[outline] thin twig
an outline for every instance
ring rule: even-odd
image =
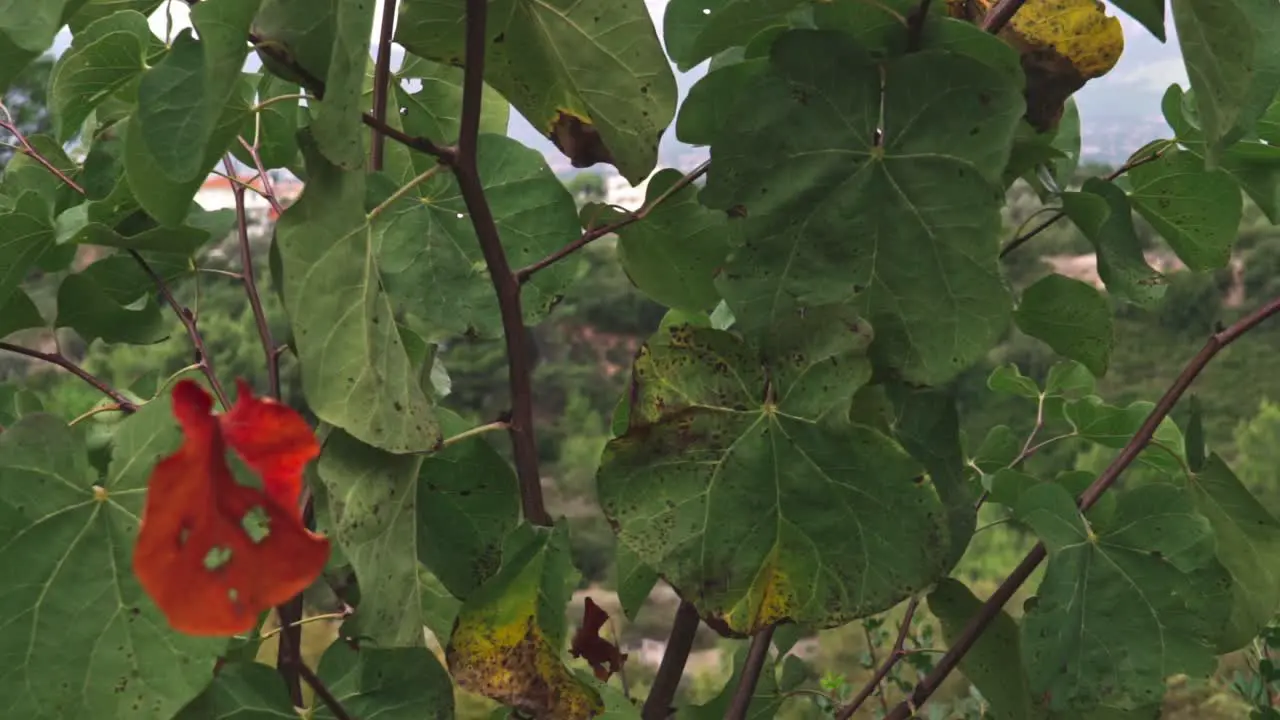
[[[1010,22],[1013,17],[1024,4],[1026,0],[1000,0],[985,16],[981,24],[981,29],[992,34],[997,34]]]
[[[1081,511],[1087,511],[1132,463],[1150,442],[1159,426],[1193,382],[1219,352],[1269,318],[1280,312],[1279,295],[1229,327],[1212,335],[1200,351],[1195,355],[1160,399],[1134,436],[1112,462],[1081,495],[1078,502]],[[893,709],[884,720],[906,720],[931,697],[1000,612],[1004,606],[1047,556],[1043,543],[1038,543],[975,614],[950,648],[930,673],[919,682],[909,697]]]
[[[1026,233],[1018,236],[1003,247],[998,255],[1001,260],[1018,248],[1066,216],[1064,211],[1060,210]],[[1174,145],[1170,143],[1140,158],[1130,160],[1112,172],[1102,177],[1104,181],[1111,182],[1133,169],[1158,159]]]
[[[755,634],[749,648],[740,681],[724,720],[745,720],[751,704],[765,662],[768,656],[772,638],[776,625],[769,625]]]
[[[388,93],[389,95],[391,49],[397,5],[396,0],[383,0],[382,15],[373,82],[373,118],[381,125],[386,125]],[[370,166],[373,171],[380,171],[383,167],[385,137],[376,127],[372,129],[370,147]]]
[[[255,137],[254,143],[249,143],[239,136],[239,141],[253,161],[261,179],[263,186],[262,190],[259,194],[266,199],[277,216],[283,213],[283,209],[271,183],[270,178],[262,162],[258,146],[259,138]],[[258,192],[256,188],[248,188]]]
[[[0,127],[12,134],[21,144],[23,153],[30,157],[82,196],[86,194],[84,189],[54,165],[31,145],[25,135],[13,123],[0,121]]]
[[[516,275],[521,285],[535,273],[557,262],[592,242],[644,218],[673,195],[694,182],[710,169],[710,160],[707,160],[682,177],[664,192],[635,212],[618,221],[587,230],[581,237],[542,259],[517,271]]]
[[[512,271],[502,245],[498,230],[478,173],[477,146],[486,46],[487,0],[467,0],[465,69],[459,140],[452,167],[478,239],[498,301],[507,350],[511,404],[510,433],[525,519],[537,525],[549,526],[552,520],[545,507],[539,474],[538,455],[533,426],[532,355],[523,320],[520,282]]]
[[[117,402],[112,404],[95,407],[88,410],[71,420],[68,424],[69,427],[74,426],[87,419],[96,415],[108,412],[125,412],[124,408]]]
[[[898,663],[909,654],[905,649],[905,643],[910,631],[910,627],[920,602],[919,597],[913,596],[908,604],[901,622],[897,636],[889,654],[880,665],[873,676],[850,702],[840,710],[836,716],[836,720],[847,720],[857,711],[870,695],[879,689],[884,680]]]
[[[297,618],[286,623],[282,616],[281,622],[286,631],[279,633],[279,662],[289,662],[291,672],[296,672],[297,678],[305,682],[311,687],[315,694],[328,708],[336,720],[355,720],[321,679],[302,661],[300,649],[300,628]],[[292,688],[293,701],[296,707],[303,707],[300,688]],[[300,601],[301,595],[294,599]]]
[[[875,642],[869,626],[863,622],[863,632],[865,641],[867,645],[867,650],[872,667],[878,668],[880,664],[875,648]],[[887,713],[889,709],[887,699],[883,693],[879,693],[879,700],[883,713]]]
[[[6,351],[44,361],[59,367],[75,375],[113,400],[122,412],[131,413],[137,409],[137,405],[131,401],[125,396],[82,368],[60,353],[48,353],[19,346],[4,342],[0,342],[0,350]]]
[[[191,310],[183,306],[178,302],[165,281],[136,250],[128,249],[127,251],[150,277],[166,302],[179,317],[196,351],[196,361],[209,383],[220,404],[225,408],[231,408],[225,392],[213,369],[207,348],[197,326],[195,317]]]
[[[276,346],[267,320],[257,283],[248,231],[248,222],[243,188],[232,186],[242,267],[241,271],[245,292],[248,297],[267,365],[269,394],[276,400],[280,399],[279,365],[275,360],[274,350]],[[224,167],[231,173],[233,167],[229,156],[224,159]]]
[[[667,720],[674,710],[673,705],[675,695],[681,679],[701,621],[696,608],[689,601],[682,601],[677,610],[664,654],[652,686],[641,713],[642,720]]]

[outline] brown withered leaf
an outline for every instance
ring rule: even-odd
[[[609,614],[588,596],[585,601],[582,623],[572,638],[570,652],[571,657],[585,659],[590,665],[597,679],[605,683],[612,675],[620,672],[628,656],[621,652],[617,645],[602,638],[600,632],[609,619]]]

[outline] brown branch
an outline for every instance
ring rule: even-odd
[[[836,720],[848,720],[874,692],[879,689],[884,680],[898,663],[909,654],[905,649],[905,643],[909,633],[911,624],[920,602],[918,597],[913,596],[909,602],[900,625],[898,633],[889,655],[879,666],[872,678],[863,686],[859,692],[836,716]]]
[[[41,165],[48,171],[79,194],[86,195],[85,190],[78,184],[55,166],[32,146],[24,134],[13,124],[0,120],[0,127],[14,136],[22,146],[21,151]]]
[[[196,362],[207,379],[215,395],[224,409],[229,409],[230,405],[225,392],[213,369],[207,348],[197,326],[195,317],[191,310],[179,303],[164,280],[135,249],[126,250],[149,276],[166,302],[178,316],[194,346],[197,356]]]
[[[981,29],[992,34],[997,34],[1005,27],[1024,4],[1026,0],[1000,0],[985,16],[981,24]]]
[[[546,257],[515,272],[521,285],[535,273],[557,262],[592,242],[644,218],[660,205],[676,193],[694,182],[709,170],[711,160],[707,160],[688,173],[652,201],[647,203],[635,212],[620,220],[588,230],[578,239],[568,244]]]
[[[75,375],[113,400],[122,412],[131,413],[137,409],[137,405],[131,401],[120,392],[112,388],[106,383],[88,372],[60,353],[48,353],[23,347],[5,342],[0,342],[0,350],[6,351],[36,359],[55,365]]]
[[[382,126],[386,125],[387,108],[390,80],[390,68],[392,39],[397,8],[397,0],[384,0],[373,82],[373,119]],[[382,132],[374,126],[371,134],[370,167],[375,172],[381,170],[383,165],[385,138]]]
[[[254,144],[249,143],[241,137],[238,139],[242,146],[250,156],[253,161],[261,179],[263,186],[262,190],[259,194],[269,203],[278,217],[284,210],[271,183],[270,177],[263,164],[257,145],[257,137]],[[246,188],[256,190],[254,188]]]
[[[279,365],[276,361],[275,345],[265,313],[257,283],[248,233],[248,222],[245,201],[245,189],[233,184],[232,189],[235,207],[239,244],[242,266],[242,280],[251,308],[266,360],[268,373],[269,393],[276,401],[280,399]],[[230,174],[234,170],[229,157],[223,159],[225,168]]]
[[[1059,211],[1026,233],[1017,237],[1004,246],[1001,250],[998,257],[1002,259],[1027,242],[1066,216],[1065,212]],[[1102,177],[1103,181],[1112,182],[1134,168],[1159,159],[1173,145],[1168,145],[1140,158],[1132,159],[1112,172]]]
[[[1158,427],[1197,377],[1220,351],[1280,311],[1280,295],[1225,329],[1212,335],[1200,351],[1195,355],[1160,399],[1137,432],[1117,457],[1080,496],[1078,503],[1081,511],[1087,511],[1133,462],[1152,439]],[[1038,543],[970,620],[960,635],[931,672],[917,684],[911,695],[888,714],[885,720],[906,720],[932,696],[1003,608],[1046,556],[1045,546]]]
[[[776,625],[770,625],[756,633],[751,642],[743,669],[742,676],[724,720],[745,720],[751,704],[765,662],[768,656],[772,638]]]
[[[532,523],[547,526],[552,522],[543,500],[533,422],[532,355],[523,320],[520,282],[509,265],[492,212],[484,192],[477,166],[477,146],[485,61],[487,0],[467,0],[465,71],[459,140],[452,167],[478,239],[498,299],[508,358],[511,405],[510,432],[525,518]]]
[[[919,4],[907,18],[907,28],[908,32],[907,43],[907,52],[915,52],[920,49],[925,25],[931,8],[931,0],[920,0]]]
[[[677,610],[666,648],[651,689],[643,707],[641,715],[643,720],[667,720],[674,711],[673,702],[701,621],[696,608],[687,601],[682,601]]]

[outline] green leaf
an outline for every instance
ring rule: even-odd
[[[1050,397],[1061,398],[1068,400],[1075,400],[1094,393],[1096,386],[1095,376],[1082,364],[1073,360],[1069,360],[1056,363],[1050,367],[1045,387],[1045,394]]]
[[[20,289],[15,289],[5,301],[0,302],[0,340],[18,331],[44,326],[45,322],[40,312],[27,294]]]
[[[1202,159],[1190,152],[1166,151],[1159,159],[1135,167],[1127,173],[1132,186],[1130,199],[1137,210],[1171,246],[1183,262],[1192,270],[1207,270],[1225,267],[1229,260],[1241,219],[1243,200],[1238,184],[1222,169],[1205,171]]]
[[[724,129],[740,117],[734,115],[733,101],[741,89],[769,70],[766,58],[745,61],[711,70],[692,87],[680,107],[676,125],[676,136],[680,141],[695,145],[709,145],[716,141]]]
[[[161,225],[172,227],[180,225],[188,216],[196,193],[206,178],[202,172],[196,172],[190,179],[180,182],[172,181],[147,145],[146,130],[135,114],[122,127],[124,138],[124,157],[126,176],[137,202]],[[214,167],[243,126],[245,117],[249,113],[253,88],[247,81],[247,76],[239,76],[240,80],[222,108],[216,124],[206,142],[200,146],[177,148],[175,152],[190,153],[199,158],[201,170],[207,171]]]
[[[374,3],[363,0],[333,0],[333,25],[335,29],[322,100],[311,111],[311,128],[317,146],[330,163],[345,170],[354,170],[362,167],[365,159],[365,134],[360,113],[367,107],[363,92],[365,69],[369,62],[369,40],[372,30]]]
[[[418,491],[416,540],[418,557],[456,598],[466,598],[498,571],[502,563],[502,546],[506,536],[519,524],[521,512],[519,486],[511,466],[483,437],[477,436],[453,444],[425,458],[417,476]],[[441,410],[441,420],[445,433],[453,437],[472,427],[452,412]]]
[[[1163,43],[1166,39],[1165,22],[1165,0],[1113,0],[1115,5],[1140,23],[1154,36]]]
[[[109,257],[91,265],[81,272],[67,275],[58,287],[57,303],[58,309],[55,327],[72,327],[87,343],[99,338],[109,343],[120,342],[143,345],[158,342],[166,337],[168,329],[155,296],[122,300],[111,285],[120,277],[116,273],[119,262],[133,260],[123,257]]]
[[[1025,290],[1015,314],[1015,321],[1022,332],[1043,341],[1061,355],[1081,362],[1097,377],[1105,376],[1114,342],[1114,333],[1110,303],[1092,286],[1079,280],[1051,273]]]
[[[1032,527],[1049,551],[1048,569],[1021,625],[1024,660],[1033,696],[1048,694],[1051,710],[1089,709],[1105,702],[1124,710],[1157,703],[1165,694],[1165,679],[1174,673],[1206,678],[1215,668],[1214,645],[1227,618],[1230,578],[1214,558],[1214,541],[1209,522],[1195,511],[1188,493],[1169,484],[1148,484],[1123,493],[1112,522],[1103,527],[1093,527],[1080,515],[1070,494],[1059,485],[1045,483],[1026,490],[1016,509],[1016,518]]]
[[[1097,255],[1098,273],[1109,291],[1142,307],[1151,308],[1163,297],[1166,283],[1165,277],[1148,265],[1134,227],[1129,202],[1124,192],[1113,184],[1096,178],[1089,178],[1084,184],[1081,191],[1062,193],[1063,210],[1095,248]]]
[[[404,130],[412,136],[425,137],[445,143],[454,142],[459,134],[464,69],[410,56],[405,65],[397,74],[397,78],[418,80],[422,86],[412,93],[398,83],[395,89],[401,110],[400,117]],[[510,104],[487,83],[483,88],[479,129],[482,134],[506,134],[510,117]],[[428,158],[423,162],[435,163],[434,159]]]
[[[1214,453],[1188,483],[1188,489],[1198,511],[1207,518],[1214,531],[1218,559],[1233,579],[1230,618],[1225,631],[1216,646],[1219,653],[1231,652],[1246,645],[1271,621],[1280,605],[1280,570],[1274,559],[1280,556],[1280,522],[1254,498],[1220,457]]]
[[[1026,490],[1040,484],[1040,480],[1033,476],[1015,469],[1004,467],[995,471],[989,482],[989,500],[1013,509]]]
[[[422,619],[418,611],[422,606],[418,573],[418,557],[414,550],[419,506],[417,475],[423,457],[415,455],[393,455],[362,443],[342,431],[332,431],[325,441],[317,467],[319,477],[326,487],[333,537],[355,572],[361,590],[360,613],[360,630],[374,645],[386,648],[420,646],[425,642]]]
[[[1037,400],[1041,395],[1040,389],[1034,380],[1023,375],[1018,367],[1012,363],[1005,363],[995,368],[988,378],[987,383],[988,388],[995,392],[1028,399]]]
[[[713,282],[714,275],[724,262],[729,250],[729,230],[726,214],[707,209],[698,202],[696,188],[689,185],[663,201],[641,222],[633,223],[618,230],[618,259],[628,278],[646,295],[665,306],[691,312],[710,311],[721,299]],[[624,219],[627,214],[609,205],[589,204],[581,210],[585,225],[590,227],[604,225]],[[652,203],[682,178],[682,172],[666,168],[652,177],[648,184],[646,202]]]
[[[800,4],[800,0],[673,0],[667,6],[664,18],[664,39],[670,56],[682,72],[686,72],[703,61],[734,46],[743,46],[763,31],[786,24],[784,15]]]
[[[152,36],[145,15],[126,10],[103,18],[73,36],[71,47],[62,55],[52,73],[50,84],[50,97],[57,137],[65,143],[80,129],[83,122],[100,103],[131,81],[141,76],[146,69],[146,57],[156,39]]]
[[[18,48],[34,53],[44,52],[50,47],[61,25],[63,12],[68,0],[44,0],[40,2],[26,2],[22,0],[4,0],[0,5],[0,33]]]
[[[289,313],[295,346],[301,365],[302,381],[309,407],[322,420],[346,431],[360,441],[394,453],[431,450],[441,441],[440,429],[399,336],[389,300],[381,288],[372,235],[363,208],[365,177],[362,172],[343,172],[320,156],[309,136],[304,136],[303,150],[307,157],[308,183],[302,197],[284,213],[276,228],[276,241],[282,261],[284,303]]]
[[[987,717],[991,720],[1034,720],[1044,717],[1044,713],[1036,704],[1031,694],[1026,675],[1015,664],[1022,656],[1018,625],[1001,610],[960,661],[960,669],[966,678],[976,686],[990,706]],[[982,604],[962,582],[945,577],[928,596],[928,609],[940,621],[946,645],[952,646],[972,617],[978,612]]]
[[[410,327],[430,340],[463,334],[494,338],[502,332],[498,304],[470,215],[451,173],[440,172],[380,213],[372,223],[382,280],[391,301]],[[486,134],[479,140],[479,171],[510,264],[517,269],[541,259],[581,233],[573,198],[551,171],[540,154],[507,137]],[[521,288],[525,324],[536,325],[556,304],[573,277],[573,266],[562,262],[537,273]]]
[[[30,269],[54,251],[54,231],[49,214],[49,207],[36,192],[28,192],[19,196],[12,210],[0,215],[0,301],[6,301],[16,291]]]
[[[450,594],[438,578],[424,568],[419,568],[419,584],[422,601],[421,613],[424,624],[442,647],[448,643],[461,602]]]
[[[111,469],[104,481],[89,464],[79,428],[67,428],[65,421],[46,415],[29,415],[0,434],[0,564],[7,582],[2,607],[7,620],[0,629],[0,715],[35,719],[100,718],[107,720],[167,720],[207,685],[215,658],[226,641],[183,636],[170,630],[165,619],[144,594],[130,568],[146,481],[157,458],[175,449],[179,440],[167,400],[150,403],[122,422],[116,436]],[[86,600],[93,599],[93,612],[86,612]]]
[[[560,656],[566,640],[566,609],[579,576],[571,561],[566,527],[562,523],[554,528],[537,528],[524,524],[509,536],[503,552],[504,566],[462,605],[446,652],[450,671],[458,687],[485,696],[533,716],[569,720],[590,720],[604,709],[599,694],[564,666]]]
[[[485,77],[539,132],[552,138],[578,168],[601,162],[611,163],[634,185],[649,175],[655,165],[660,134],[674,116],[677,97],[676,83],[643,3],[619,3],[612,0],[499,0],[489,7]],[[465,0],[407,0],[401,4],[395,39],[413,54],[444,64],[460,65],[464,56],[464,34],[458,31],[465,19]]]
[[[227,664],[221,667],[206,690],[177,714],[172,720],[296,720],[297,714],[277,671],[273,667],[248,661]]]
[[[984,473],[992,473],[1008,466],[1019,456],[1024,440],[1018,438],[1012,429],[1005,425],[998,425],[989,430],[971,461]]]
[[[1096,396],[1087,396],[1080,400],[1065,403],[1065,418],[1073,427],[1078,436],[1105,447],[1120,449],[1128,444],[1155,407],[1152,402],[1138,401],[1124,407],[1108,405]],[[1183,473],[1183,460],[1180,455],[1184,445],[1181,432],[1171,419],[1165,418],[1157,428],[1152,445],[1143,450],[1138,460],[1167,473],[1178,475]]]
[[[1206,447],[1203,423],[1203,414],[1202,407],[1197,396],[1193,394],[1189,399],[1189,418],[1185,434],[1184,453],[1187,459],[1188,467],[1192,472],[1200,472],[1206,461]]]
[[[200,224],[175,227],[152,226],[132,234],[126,235],[102,222],[92,222],[93,208],[90,202],[72,207],[58,216],[55,222],[58,244],[89,244],[109,247],[185,255],[191,255],[217,234],[218,239],[224,238],[235,222],[235,213],[231,209],[206,213],[195,208],[189,219]]]
[[[619,543],[615,551],[616,573],[616,592],[624,614],[628,621],[634,622],[638,614],[660,578],[657,572],[643,562],[637,554],[626,545]]]
[[[1006,329],[1012,304],[995,262],[1001,195],[997,187],[1024,104],[1021,92],[1008,77],[978,61],[946,51],[927,51],[891,60],[883,67],[838,33],[796,30],[782,34],[773,46],[770,69],[739,93],[731,114],[754,120],[725,127],[712,147],[716,165],[701,196],[705,203],[741,216],[743,247],[734,253],[716,283],[745,333],[788,322],[801,307],[856,300],[877,334],[872,357],[909,381],[921,384],[943,383],[987,352]],[[878,126],[890,128],[881,143],[874,138]],[[937,177],[953,178],[957,181],[939,185]]]
[[[385,720],[452,720],[454,716],[453,688],[448,675],[433,653],[425,647],[397,648],[363,647],[358,651],[342,640],[331,644],[320,660],[318,675],[351,717]],[[334,716],[326,705],[317,702],[316,720],[331,720]]]
[[[724,331],[684,326],[663,330],[642,348],[634,368],[630,425],[626,434],[608,443],[597,479],[599,500],[619,539],[698,608],[701,615],[734,634],[746,635],[784,619],[829,628],[888,608],[935,578],[949,553],[946,512],[934,487],[922,477],[921,468],[899,445],[873,429],[856,425],[830,426],[818,421],[847,411],[849,399],[869,378],[863,331],[842,312],[814,312],[761,353]]]

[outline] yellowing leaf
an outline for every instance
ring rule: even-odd
[[[504,565],[501,571],[479,588],[461,607],[446,654],[450,671],[459,687],[495,700],[538,720],[588,720],[601,714],[605,708],[599,695],[566,667],[560,657],[566,634],[565,610],[578,577],[569,553],[567,530],[562,525],[553,529],[522,526],[509,535],[503,553]]]
[[[1042,132],[1056,126],[1063,112],[1065,101],[1088,81],[1106,74],[1114,67],[1124,49],[1124,36],[1118,19],[1107,15],[1103,4],[1095,0],[1028,0],[998,35],[1019,51],[1027,78],[1027,120]],[[979,22],[994,4],[994,0],[949,0],[948,6],[951,16]]]

